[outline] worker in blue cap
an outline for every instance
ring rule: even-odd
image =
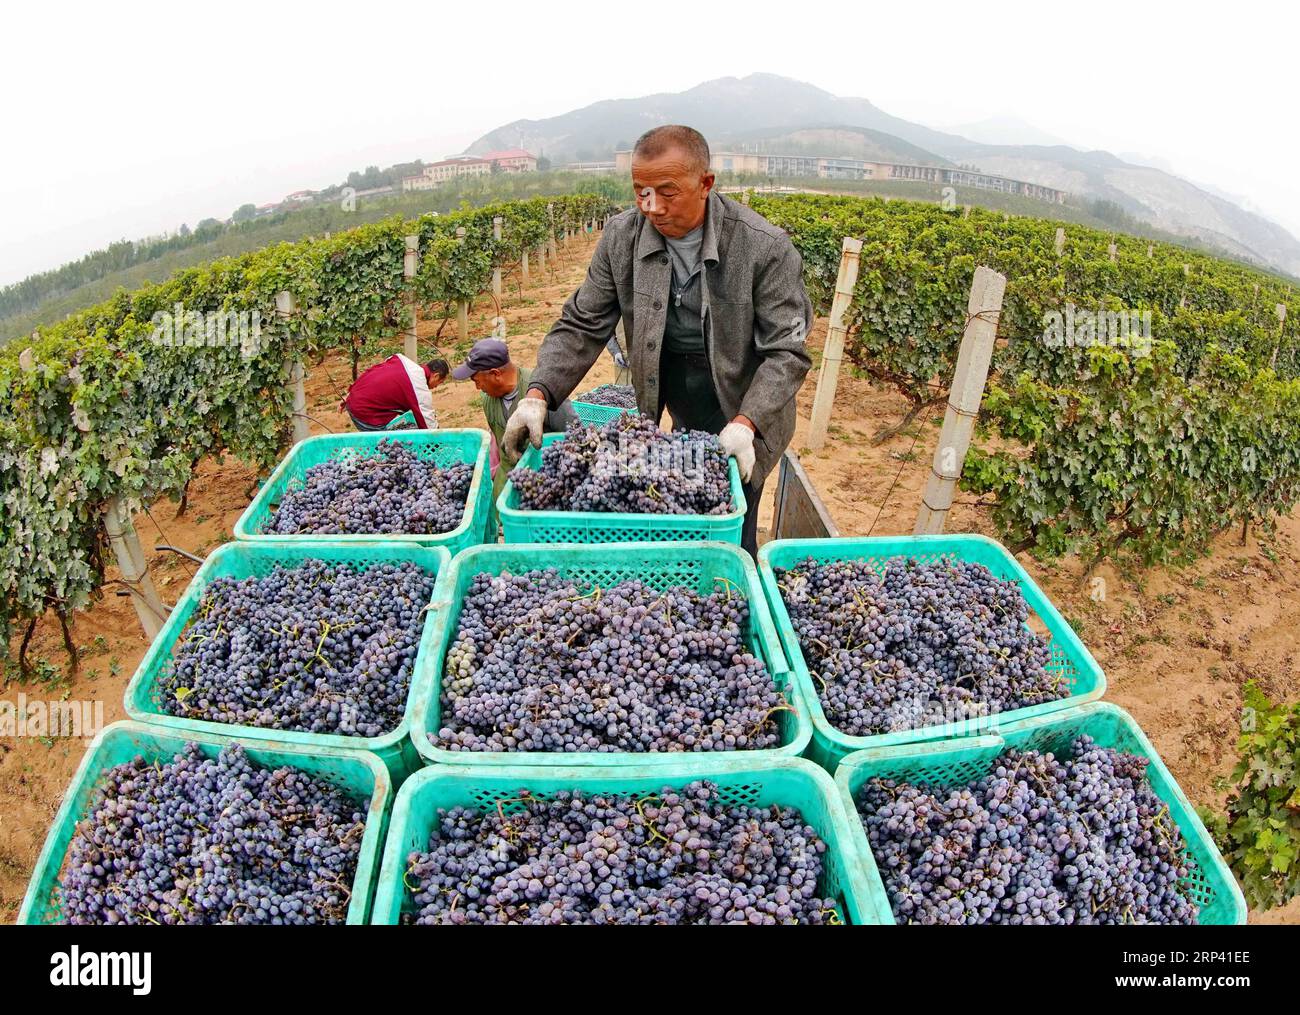
[[[471,380],[483,396],[483,407],[488,429],[492,432],[491,463],[493,474],[493,506],[505,484],[508,468],[514,464],[513,458],[503,465],[500,450],[507,422],[528,389],[531,371],[512,361],[506,343],[500,339],[489,338],[476,341],[465,362],[452,370],[452,377],[457,380]],[[577,418],[570,402],[566,400],[546,413],[544,427],[546,433],[564,432],[570,422]]]

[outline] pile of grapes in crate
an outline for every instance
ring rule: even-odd
[[[410,443],[385,438],[363,453],[346,454],[307,468],[301,481],[292,481],[261,532],[265,535],[342,534],[437,534],[452,531],[461,524],[474,471],[470,463],[457,463],[444,467],[418,456]]]
[[[602,384],[576,397],[574,400],[589,404],[631,410],[637,409],[637,401],[634,387],[630,385]]]
[[[64,865],[60,897],[62,920],[72,924],[338,924],[346,921],[365,828],[367,802],[354,800],[341,789],[292,767],[269,769],[254,764],[237,742],[208,758],[195,743],[165,763],[137,759],[106,770],[88,815],[78,824]]]
[[[1017,582],[999,578],[981,563],[950,559],[927,563],[895,556],[878,572],[868,560],[818,562],[810,558],[787,569],[773,568],[778,586],[827,720],[836,729],[851,736],[869,736],[988,715],[1066,698],[1070,693],[1068,682],[1049,668],[1051,654],[1048,639],[1027,627],[1030,611]]]
[[[855,801],[896,919],[905,924],[1196,924],[1199,908],[1186,889],[1188,870],[1184,837],[1146,778],[1147,758],[1097,745],[1087,736],[1078,736],[1063,757],[1032,750],[1005,750],[985,776],[969,783],[942,787],[876,777],[861,784]]]
[[[476,574],[464,597],[456,632],[447,652],[442,682],[440,730],[429,736],[435,746],[454,751],[645,752],[696,752],[766,749],[781,743],[777,714],[790,708],[765,665],[745,644],[750,605],[730,582],[722,581],[707,595],[682,586],[660,591],[637,580],[591,589],[551,568],[516,574]]]
[[[190,623],[181,634],[170,669],[159,678],[159,706],[167,715],[222,723],[313,733],[377,737],[397,727],[404,716],[415,659],[436,579],[413,562],[373,564],[359,568],[310,559],[295,567],[277,566],[263,577],[213,579],[204,589]]]
[[[540,468],[518,466],[508,476],[518,495],[518,507],[524,510],[633,513],[669,515],[722,515],[735,511],[730,485],[728,460],[715,435],[697,431],[662,432],[652,419],[625,413],[605,423],[592,426],[575,421],[569,425],[564,438],[542,448]]]
[[[794,808],[745,806],[723,802],[714,784],[701,781],[643,796],[562,792],[544,800],[521,790],[516,798],[485,809],[458,807],[440,810],[426,851],[408,855],[404,882],[412,890],[414,909],[404,920],[418,924],[692,924],[696,923],[821,924],[838,922],[837,901],[818,897],[827,846]]]

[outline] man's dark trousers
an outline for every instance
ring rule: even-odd
[[[661,358],[660,372],[661,412],[665,406],[670,414],[674,428],[694,429],[717,434],[729,423],[720,406],[705,354],[680,354],[665,350]],[[742,547],[753,556],[757,555],[757,528],[759,504],[764,482],[760,481],[755,486],[745,482],[743,490],[747,505],[742,534]]]

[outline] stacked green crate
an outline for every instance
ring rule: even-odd
[[[576,765],[645,767],[681,761],[686,757],[715,760],[722,755],[747,765],[758,757],[799,755],[806,749],[811,733],[806,704],[791,684],[786,661],[776,636],[753,562],[748,555],[728,543],[627,544],[591,546],[569,544],[480,546],[457,554],[447,572],[439,607],[421,645],[412,705],[411,735],[417,751],[429,763],[481,766]],[[746,641],[750,651],[764,662],[777,688],[786,694],[790,707],[776,713],[782,746],[763,751],[670,753],[461,752],[435,748],[428,735],[441,729],[442,685],[447,652],[454,639],[464,597],[476,574],[516,574],[547,567],[592,589],[635,579],[659,591],[680,585],[706,595],[719,587],[747,599],[750,615]]]
[[[238,541],[308,542],[324,538],[352,542],[385,541],[425,546],[443,546],[452,553],[485,541],[490,511],[492,482],[488,467],[488,434],[478,429],[449,429],[324,435],[301,441],[290,450],[237,522],[233,532]],[[464,463],[475,467],[462,519],[457,527],[445,533],[290,535],[263,532],[288,489],[302,484],[307,468],[354,456],[372,455],[380,441],[406,445],[419,457],[443,467]]]
[[[752,759],[748,762],[711,764],[677,754],[676,762],[648,769],[633,767],[486,767],[437,765],[416,774],[403,785],[395,805],[372,917],[375,924],[396,924],[412,910],[410,883],[406,877],[409,854],[426,850],[440,811],[456,807],[485,808],[500,807],[506,814],[519,809],[520,791],[542,798],[563,791],[642,796],[701,780],[717,784],[723,802],[741,806],[780,805],[797,809],[804,820],[827,845],[818,895],[838,901],[840,921],[856,924],[888,923],[888,911],[877,913],[852,842],[852,825],[829,777],[814,765],[797,758]]]
[[[240,579],[265,576],[278,566],[293,568],[313,558],[359,570],[370,565],[411,562],[438,580],[446,573],[451,559],[447,549],[369,539],[346,542],[328,539],[231,543],[221,547],[205,560],[144,657],[125,694],[125,708],[130,717],[180,735],[190,732],[218,734],[336,750],[370,751],[383,761],[397,783],[421,764],[410,739],[414,686],[419,670],[419,657],[414,661],[406,714],[392,730],[378,737],[358,737],[226,724],[171,715],[161,709],[161,682],[169,674],[176,649],[210,582],[225,577]],[[422,636],[427,633],[439,607],[442,581],[436,581],[426,612]]]
[[[759,571],[776,626],[796,683],[809,706],[813,729],[812,758],[833,773],[839,761],[849,753],[866,748],[953,738],[1100,698],[1105,690],[1105,675],[1068,623],[1011,554],[996,541],[977,535],[778,540],[764,545],[759,551]],[[1069,697],[985,717],[866,736],[851,736],[836,729],[827,719],[773,569],[787,569],[809,558],[819,562],[854,560],[868,561],[877,571],[883,571],[889,560],[900,556],[924,562],[952,559],[981,563],[998,577],[1016,581],[1027,603],[1045,627],[1051,650],[1049,670],[1062,678],[1071,689]]]
[[[291,767],[333,784],[358,801],[367,816],[346,921],[349,925],[367,923],[385,839],[393,785],[383,763],[371,753],[353,750],[335,750],[316,745],[304,746],[190,731],[174,731],[130,721],[112,724],[100,732],[88,748],[63,799],[41,851],[19,913],[19,924],[57,923],[61,918],[60,888],[64,863],[78,823],[89,814],[108,769],[142,756],[147,762],[168,763],[191,742],[197,743],[207,757],[214,757],[230,743],[242,743],[251,762],[266,768]]]
[[[496,503],[506,543],[696,542],[717,541],[740,544],[747,503],[734,457],[727,462],[734,511],[717,515],[689,515],[609,512],[539,511],[521,509],[514,483],[507,482]],[[541,450],[529,446],[516,467],[535,471],[541,464]],[[563,434],[548,434],[543,437],[543,448],[564,439]]]
[[[853,828],[857,871],[868,882],[873,910],[885,916],[885,922],[894,922],[888,895],[857,812],[856,799],[862,784],[875,777],[944,788],[969,783],[985,776],[1005,749],[1034,750],[1068,757],[1070,743],[1081,734],[1091,737],[1098,745],[1147,758],[1147,778],[1153,791],[1169,808],[1170,815],[1186,842],[1185,859],[1189,872],[1183,883],[1186,894],[1198,904],[1200,924],[1238,924],[1246,922],[1245,898],[1195,810],[1139,727],[1125,711],[1109,703],[1094,702],[1001,725],[998,734],[867,749],[846,755],[836,771],[836,782]]]

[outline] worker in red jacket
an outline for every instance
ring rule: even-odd
[[[422,365],[399,353],[365,370],[353,384],[342,405],[358,431],[381,431],[403,414],[411,412],[417,429],[436,429],[437,423],[431,394],[447,377],[450,371],[449,364],[443,359],[434,359]]]

